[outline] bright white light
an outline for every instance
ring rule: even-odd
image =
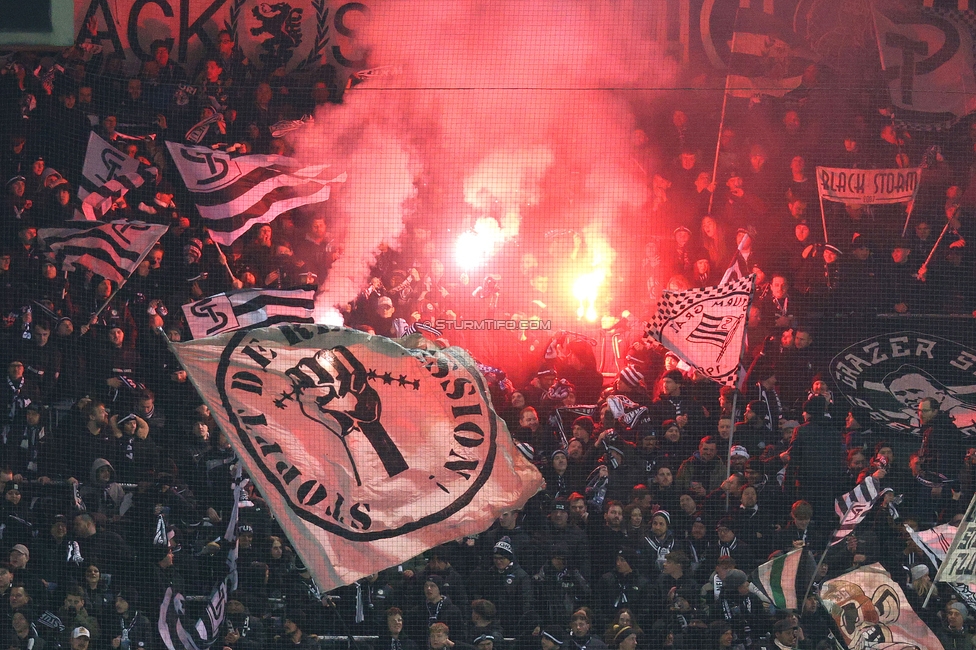
[[[344,325],[344,318],[340,312],[333,307],[321,307],[317,304],[313,312],[313,319],[316,324],[340,327]]]
[[[462,233],[456,241],[455,248],[456,260],[459,267],[465,270],[472,270],[484,264],[495,252],[505,239],[505,235],[496,220],[492,218],[482,218],[477,220],[473,229]]]

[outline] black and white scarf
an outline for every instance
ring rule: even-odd
[[[731,557],[735,557],[734,554],[738,546],[739,541],[737,537],[734,537],[730,542],[726,543],[719,542],[719,549],[718,556],[720,557],[724,555],[727,555]]]
[[[20,395],[25,385],[26,381],[23,376],[16,383],[8,376],[7,381],[11,394],[8,411],[8,419],[13,420],[19,408],[26,408],[30,403],[30,398],[21,398]]]
[[[673,550],[676,540],[672,531],[668,530],[662,541],[657,538],[653,535],[646,535],[644,539],[655,555],[655,560],[658,566],[662,567],[665,560],[669,553]]]

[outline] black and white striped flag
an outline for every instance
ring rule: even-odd
[[[313,323],[314,289],[273,290],[267,289],[247,289],[241,291],[222,293],[182,306],[188,325],[195,339],[211,336],[227,331],[257,326],[266,326],[284,322]]]
[[[833,537],[830,544],[832,546],[843,540],[867,515],[874,506],[882,492],[877,480],[873,476],[869,475],[851,491],[842,495],[835,500],[835,511],[840,519],[840,524]]]
[[[750,243],[750,236],[747,232],[738,244],[736,253],[729,266],[726,270],[719,284],[724,285],[730,282],[734,282],[749,276],[751,271],[743,255],[743,251]]]
[[[157,171],[155,167],[140,166],[139,171],[118,174],[104,185],[91,192],[83,199],[80,210],[76,210],[75,220],[101,221],[104,217],[114,209],[116,202],[128,192],[142,186],[145,182],[153,180]]]
[[[118,175],[137,172],[140,164],[138,160],[128,157],[111,143],[95,133],[91,132],[88,141],[82,175],[78,189],[78,197],[83,200],[88,194],[112,180]]]
[[[82,200],[81,209],[76,211],[75,220],[100,220],[111,211],[116,201],[130,190],[140,187],[146,182],[154,180],[157,170],[125,155],[111,143],[92,132],[87,146],[86,155],[78,190],[78,197]]]
[[[179,172],[214,240],[220,244],[229,245],[255,224],[271,222],[280,214],[302,206],[323,202],[330,198],[331,183],[344,182],[347,174],[334,175],[327,164],[303,165],[296,159],[275,155],[246,154],[241,155],[167,141],[167,146]]]
[[[819,59],[818,55],[809,48],[803,36],[795,32],[792,25],[774,15],[755,7],[750,8],[748,3],[741,3],[736,15],[728,71],[728,89],[731,96],[748,98],[758,95],[781,97],[801,85],[804,70]]]
[[[38,229],[38,238],[60,259],[62,270],[71,271],[80,266],[116,283],[120,283],[131,274],[167,230],[168,226],[147,224],[142,222],[122,220],[108,223],[85,223],[78,227]]]
[[[699,288],[675,292],[665,290],[659,300],[657,314],[646,326],[645,336],[658,341],[701,374],[719,383],[732,386],[740,385],[742,376],[740,360],[746,333],[747,318],[754,291],[755,275],[750,275],[719,286]]]
[[[167,588],[160,608],[157,626],[161,639],[168,650],[207,650],[218,640],[225,617],[229,594],[238,589],[238,576],[237,561],[239,550],[237,539],[237,530],[244,486],[247,480],[242,477],[242,466],[238,462],[234,480],[234,503],[223,538],[229,548],[226,563],[228,574],[212,591],[201,616],[188,627],[185,623],[187,616],[185,596],[171,586]]]

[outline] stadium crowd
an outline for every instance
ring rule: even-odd
[[[869,411],[834,398],[813,352],[832,335],[823,314],[971,314],[976,309],[970,179],[976,156],[976,125],[912,137],[866,99],[850,98],[846,123],[830,119],[838,97],[822,88],[812,67],[802,87],[781,99],[734,104],[722,130],[717,179],[712,180],[708,140],[717,122],[676,108],[648,135],[636,131],[633,152],[651,196],[621,264],[633,313],[648,314],[661,290],[714,285],[733,259],[758,278],[757,298],[750,316],[749,376],[741,393],[701,380],[658,345],[636,337],[617,378],[605,383],[589,342],[566,334],[542,342],[530,372],[487,368],[495,404],[522,449],[542,469],[547,486],[520,511],[506,512],[482,534],[448,544],[328,594],[321,594],[255,491],[251,490],[240,524],[240,581],[215,648],[317,647],[317,635],[366,635],[374,650],[539,648],[575,650],[738,647],[821,648],[833,623],[814,596],[794,610],[778,610],[753,583],[753,571],[769,558],[802,547],[821,560],[811,588],[858,566],[880,562],[902,586],[915,609],[951,648],[976,647],[967,624],[973,613],[941,585],[927,609],[920,608],[936,570],[903,531],[954,521],[964,511],[976,488],[976,452],[935,397],[917,400],[918,435],[877,428]],[[289,153],[286,139],[272,137],[272,126],[343,99],[327,68],[311,79],[277,72],[262,78],[221,31],[216,54],[188,75],[160,41],[135,75],[126,74],[124,60],[83,42],[51,59],[20,52],[0,74],[1,176],[7,185],[0,222],[0,306],[6,379],[3,396],[0,486],[0,648],[160,648],[156,620],[166,587],[203,596],[221,579],[227,547],[220,534],[232,507],[231,478],[235,455],[165,343],[188,337],[182,304],[242,286],[284,288],[322,282],[342,252],[325,216],[308,207],[256,226],[224,253],[210,240],[167,157],[164,140],[179,140],[197,121],[220,112],[202,142],[233,145],[238,152]],[[90,130],[159,171],[156,181],[128,192],[112,215],[168,225],[170,229],[122,287],[81,268],[67,273],[38,240],[38,228],[62,227],[74,214]],[[429,247],[430,227],[417,225],[382,247],[360,297],[343,307],[346,325],[394,337],[419,320],[479,314],[491,282],[474,292],[449,275]],[[826,205],[822,224],[813,169],[820,164],[852,168],[924,167],[906,237],[900,237],[906,206]],[[833,501],[871,475],[883,489],[877,506],[843,542],[827,549],[838,523]],[[491,305],[496,314],[532,314],[547,263],[526,264],[522,284]],[[589,415],[565,415],[577,404],[595,405]],[[156,544],[160,514],[170,541]]]

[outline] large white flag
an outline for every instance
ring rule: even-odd
[[[347,175],[331,173],[327,164],[303,166],[298,160],[277,155],[236,155],[203,147],[167,142],[167,147],[214,241],[228,246],[254,224],[271,222],[280,214],[299,207],[326,201],[330,198],[331,183],[344,182]]]
[[[137,173],[141,164],[137,159],[127,156],[111,143],[92,131],[89,137],[81,178],[78,189],[78,197],[83,200],[87,195],[118,177],[125,174]]]
[[[947,523],[922,531],[916,531],[909,526],[905,526],[906,531],[931,560],[934,566],[938,567],[945,558],[948,550],[951,546],[957,531],[957,527]]]
[[[899,585],[890,577],[881,564],[876,563],[855,570],[825,582],[821,588],[821,600],[837,626],[845,644],[850,650],[865,650],[876,647],[905,648],[923,648],[927,650],[943,650],[943,646],[935,635],[916,614]]]
[[[147,224],[133,221],[120,220],[107,223],[80,222],[79,227],[59,228],[44,228],[38,230],[38,238],[62,260],[62,269],[69,271],[80,266],[116,283],[122,282],[141,262],[160,238],[168,230],[168,226]]]
[[[915,123],[920,126],[949,124],[976,110],[976,76],[974,72],[973,31],[961,12],[926,10],[918,2],[912,11],[904,11],[903,3],[884,0],[871,3],[880,58],[897,118]]]
[[[183,306],[184,315],[194,338],[203,338],[227,331],[258,326],[267,326],[284,322],[313,322],[314,299],[315,289],[274,290],[270,289],[246,289],[238,291],[217,294]]]
[[[946,556],[947,551],[951,546],[957,531],[957,527],[947,523],[922,531],[916,531],[906,524],[905,529],[915,543],[928,557],[934,567],[939,567]],[[950,582],[950,586],[967,606],[976,612],[976,583],[969,584],[954,582]]]
[[[492,410],[487,385],[471,356],[457,347],[433,351],[406,349],[393,340],[342,328],[299,324],[230,332],[173,346],[177,357],[242,460],[247,471],[322,591],[330,590],[406,560],[440,543],[485,530],[502,511],[523,505],[542,485],[541,475],[516,449],[503,421]]]
[[[677,292],[664,291],[658,305],[658,312],[647,327],[646,335],[656,339],[703,375],[720,383],[733,386],[737,384],[749,310],[754,290],[755,276],[751,275],[726,284]]]

